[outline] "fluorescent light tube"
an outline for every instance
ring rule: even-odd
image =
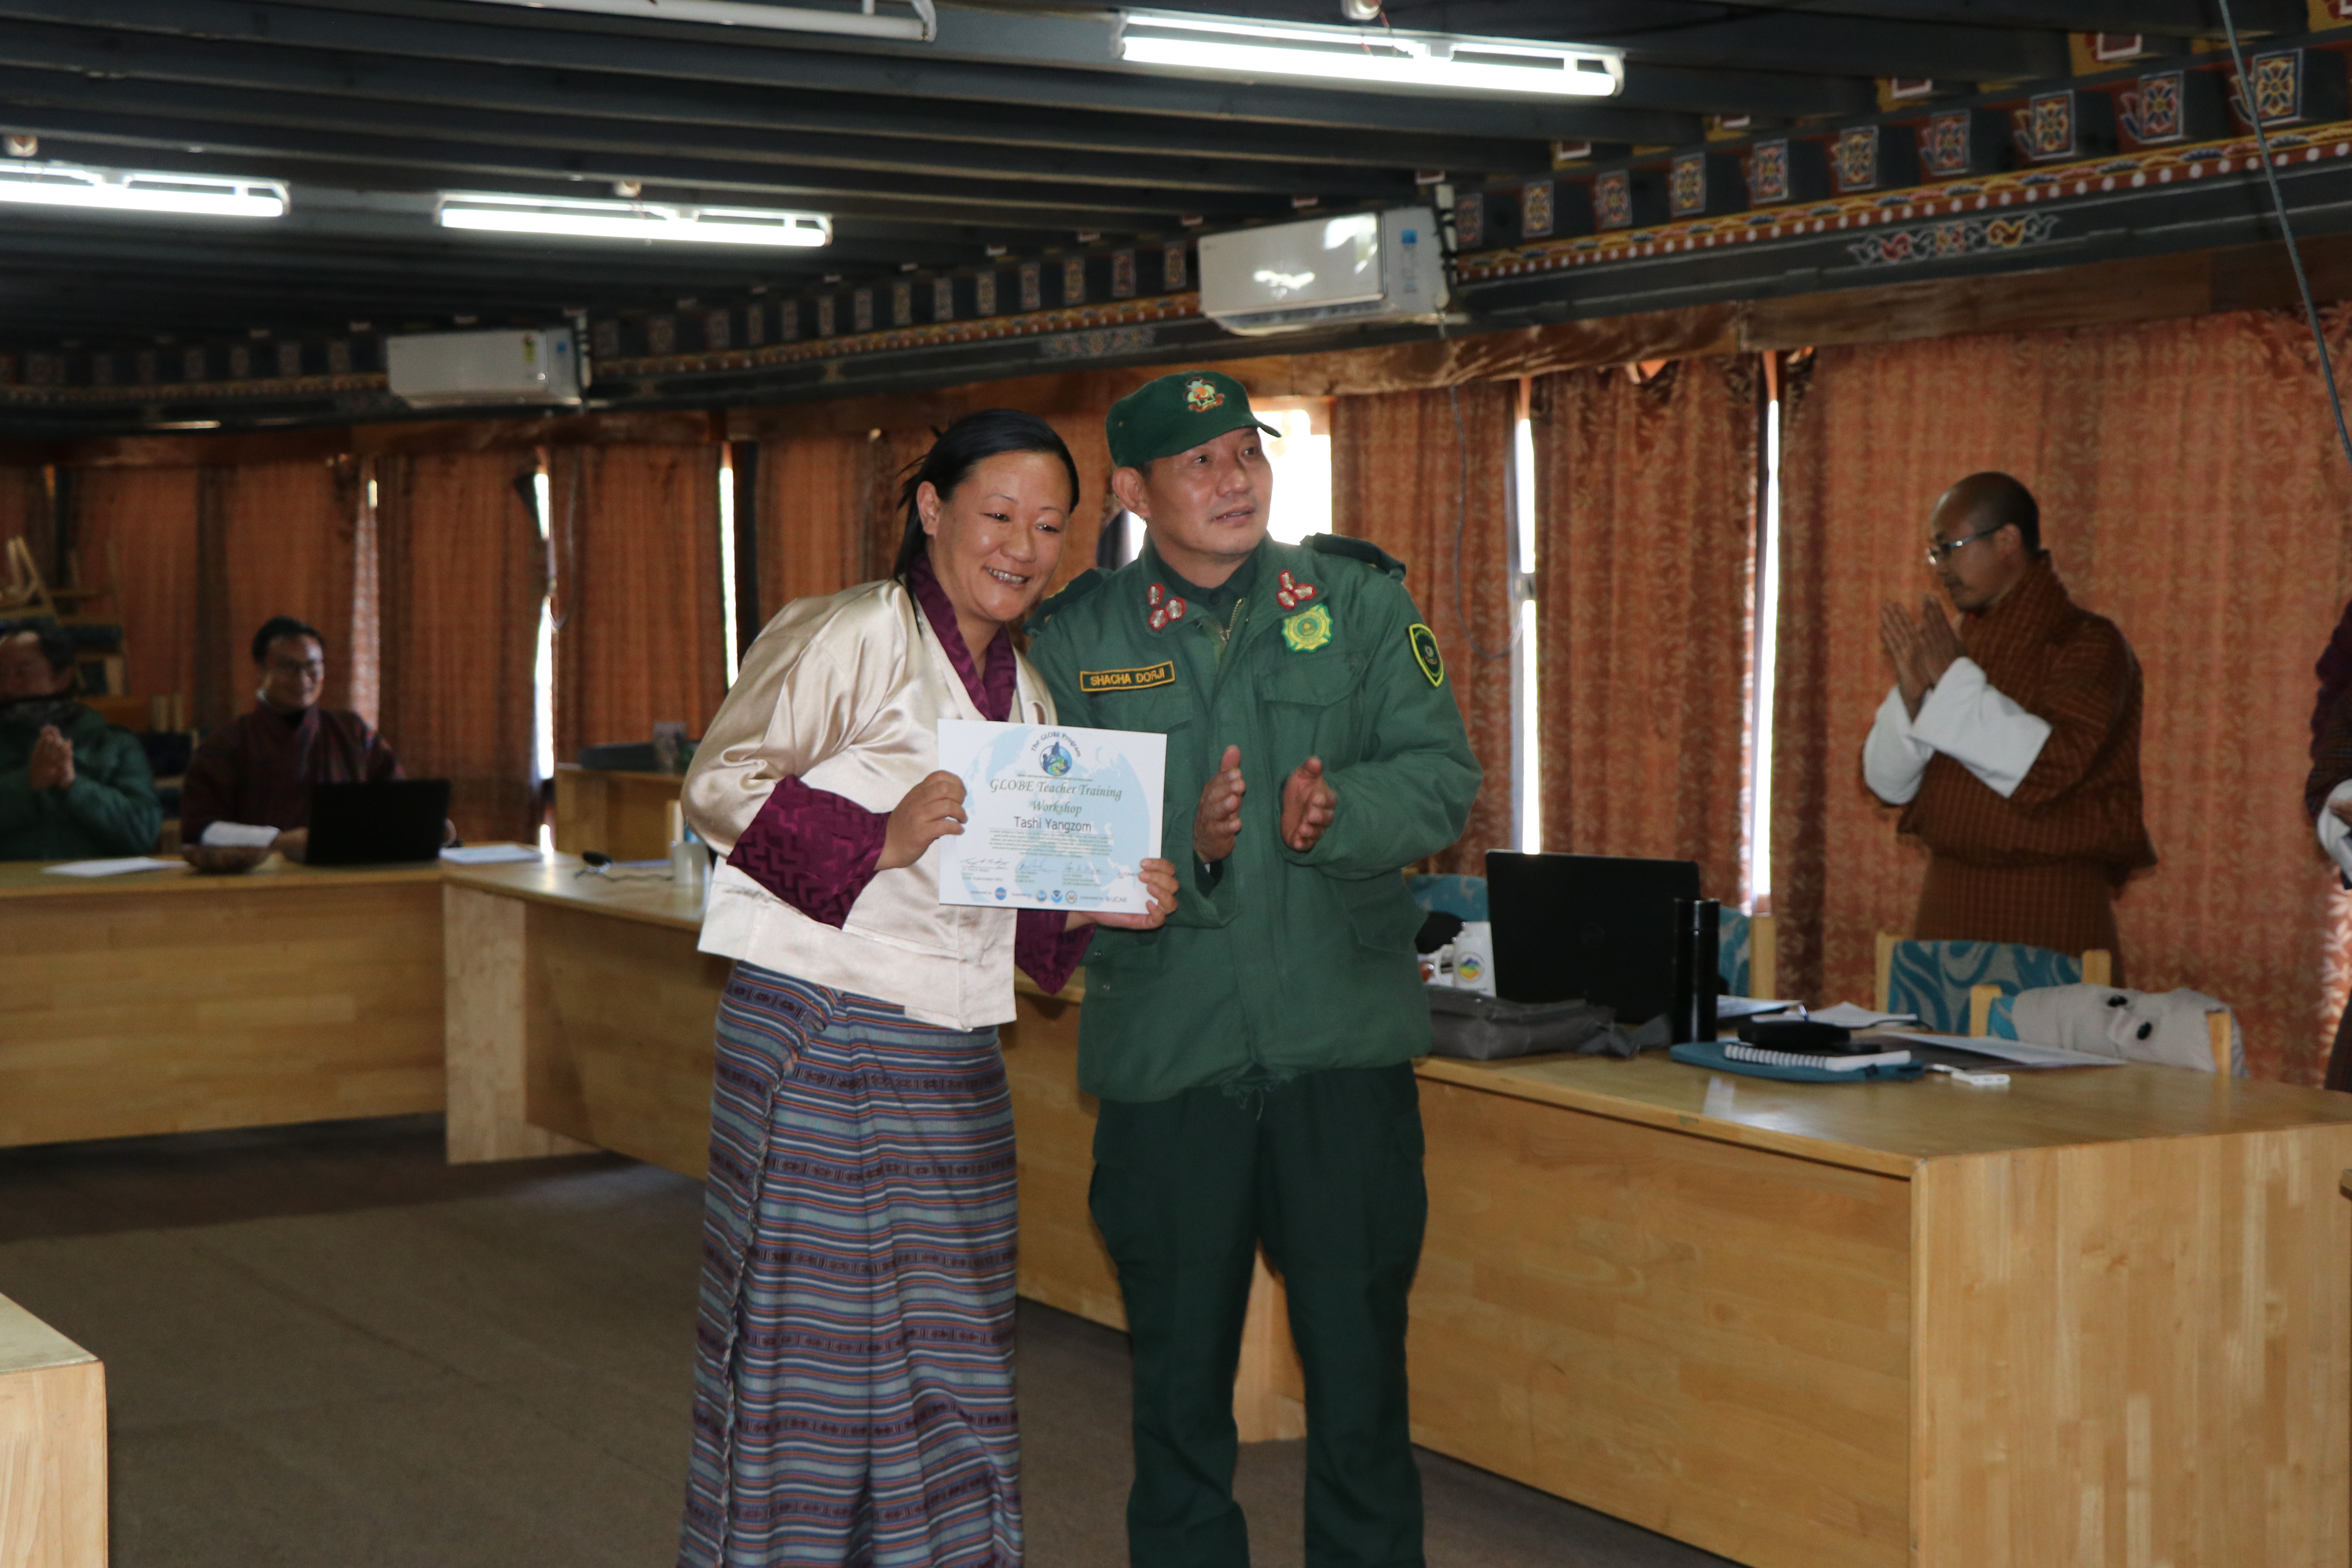
[[[875,0],[866,0],[858,12],[747,3],[742,0],[483,0],[493,3],[547,10],[920,42],[931,42],[937,32],[935,0],[906,0],[912,16],[883,16],[875,14]]]
[[[289,209],[288,189],[280,181],[114,170],[58,163],[0,163],[0,202],[52,207],[164,215],[257,218],[278,218]]]
[[[1123,16],[1119,36],[1120,58],[1127,62],[1258,76],[1269,75],[1316,78],[1363,86],[1403,86],[1481,93],[1501,92],[1586,97],[1613,96],[1623,88],[1622,51],[1589,46],[1374,28],[1276,23],[1178,13],[1131,11]]]
[[[455,229],[572,238],[784,247],[819,247],[831,243],[831,220],[828,215],[777,209],[676,205],[629,201],[557,198],[481,193],[444,193],[436,207],[439,226]]]

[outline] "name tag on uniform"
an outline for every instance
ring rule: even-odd
[[[1146,689],[1173,683],[1176,678],[1175,663],[1171,659],[1152,666],[1135,668],[1079,672],[1081,690],[1088,694]]]

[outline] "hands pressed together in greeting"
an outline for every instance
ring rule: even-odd
[[[1196,856],[1204,862],[1214,863],[1230,856],[1239,832],[1241,805],[1246,789],[1238,746],[1226,747],[1217,772],[1204,787],[1195,818],[1193,838]],[[1285,844],[1300,854],[1311,850],[1336,816],[1337,791],[1324,777],[1321,759],[1310,757],[1286,779],[1282,795],[1280,837]]]
[[[938,770],[919,782],[890,814],[877,870],[891,870],[911,866],[940,837],[961,834],[966,818],[964,782],[955,773]],[[1143,913],[1069,911],[1066,929],[1076,930],[1091,923],[1131,931],[1155,929],[1162,925],[1177,902],[1177,881],[1172,863],[1157,858],[1143,859],[1138,875],[1149,896],[1150,909]]]
[[[1931,596],[1922,599],[1920,616],[1916,619],[1898,604],[1883,604],[1879,617],[1882,645],[1893,667],[1898,689],[1908,713],[1916,719],[1927,692],[1940,680],[1952,663],[1966,656],[1966,648],[1937,600]]]
[[[73,745],[55,725],[47,725],[40,730],[28,765],[28,785],[35,790],[69,788],[76,781]]]

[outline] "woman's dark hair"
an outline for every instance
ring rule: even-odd
[[[1037,452],[1059,458],[1070,481],[1071,507],[1075,510],[1081,488],[1077,466],[1060,436],[1044,420],[1023,411],[999,408],[974,412],[949,426],[906,479],[900,495],[907,522],[892,575],[904,581],[918,558],[927,550],[928,540],[917,501],[919,490],[928,481],[944,500],[987,458],[1011,452]]]

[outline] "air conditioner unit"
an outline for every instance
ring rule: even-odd
[[[389,390],[418,407],[463,405],[579,404],[583,396],[579,358],[571,327],[529,330],[485,331],[396,336],[385,340]]]
[[[1333,324],[1439,321],[1449,300],[1436,224],[1428,207],[1405,208],[1334,216],[1208,236],[1199,242],[1202,312],[1233,333],[1259,335]]]

